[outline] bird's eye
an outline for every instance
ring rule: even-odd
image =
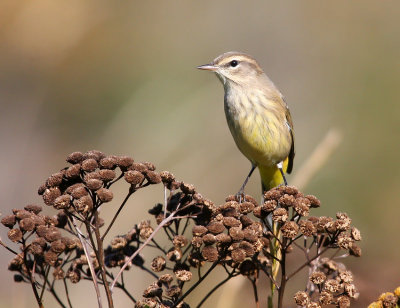
[[[232,67],[236,67],[238,65],[238,61],[237,60],[233,60],[230,62],[230,66]]]

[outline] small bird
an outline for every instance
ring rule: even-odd
[[[266,191],[283,183],[288,185],[284,174],[292,171],[295,153],[293,125],[291,115],[283,96],[264,72],[254,58],[246,54],[238,52],[228,52],[219,56],[210,63],[196,67],[200,70],[214,71],[224,86],[224,109],[229,128],[239,150],[250,160],[252,167],[238,194],[242,195],[248,180],[256,167],[258,167],[262,182],[262,190]]]

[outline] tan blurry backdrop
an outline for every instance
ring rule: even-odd
[[[223,90],[215,76],[195,70],[196,66],[210,61],[221,52],[236,50],[252,54],[282,91],[292,111],[296,132],[297,153],[294,174],[331,127],[340,128],[344,141],[328,162],[310,182],[304,191],[317,195],[323,205],[314,215],[333,215],[338,211],[346,211],[363,234],[363,258],[346,260],[356,277],[362,300],[356,306],[362,307],[383,291],[392,289],[400,283],[400,247],[398,243],[400,209],[399,202],[400,170],[399,158],[400,74],[400,3],[396,1],[331,2],[311,1],[205,1],[193,2],[183,1],[148,3],[137,1],[36,0],[26,1],[3,0],[0,4],[0,188],[0,209],[4,216],[13,208],[41,201],[35,191],[47,176],[63,167],[65,156],[72,151],[101,150],[107,153],[132,155],[138,161],[150,160],[161,170],[169,170],[179,178],[195,185],[202,194],[218,203],[239,188],[250,166],[236,148],[226,125],[223,109]],[[13,275],[5,269],[12,255],[0,248],[0,307],[34,307],[34,298],[28,285],[10,283]],[[123,233],[146,216],[146,209],[162,198],[162,188],[157,186],[148,193],[140,193],[124,211],[113,234]],[[79,284],[72,290],[77,308],[93,305],[94,291],[91,285]],[[255,174],[246,191],[255,196],[259,195],[259,177]],[[116,307],[132,307],[121,294]],[[241,296],[237,307],[252,304],[252,299]],[[115,210],[115,203],[102,212],[108,218]],[[55,302],[48,296],[46,304],[51,307]],[[152,281],[147,275],[143,286]],[[0,235],[7,241],[3,227]],[[139,284],[133,279],[132,288]]]

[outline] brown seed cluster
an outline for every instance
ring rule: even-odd
[[[400,286],[399,286],[392,292],[387,292],[383,293],[379,296],[378,300],[372,303],[367,307],[369,308],[377,308],[388,307],[392,308],[399,307],[400,305]]]
[[[314,302],[313,306],[322,307],[330,305],[334,305],[337,307],[350,307],[351,299],[357,299],[359,294],[354,284],[352,273],[345,268],[344,264],[336,262],[328,258],[321,258],[318,262],[316,269],[309,277],[309,281],[314,285],[307,293],[302,291],[295,294],[294,299],[297,305],[308,307]]]
[[[360,256],[362,252],[355,242],[362,240],[360,231],[351,226],[351,220],[346,213],[337,213],[335,220],[329,217],[309,217],[310,210],[320,206],[320,202],[315,196],[305,195],[292,186],[281,186],[266,192],[262,205],[250,196],[228,196],[222,205],[217,206],[199,194],[193,185],[177,180],[173,174],[167,171],[157,173],[154,165],[148,162],[138,163],[128,156],[105,155],[97,150],[84,153],[78,152],[71,153],[67,158],[69,166],[50,176],[38,190],[46,205],[59,211],[55,216],[43,215],[41,206],[31,204],[22,209],[14,209],[12,214],[2,218],[1,222],[8,230],[8,239],[21,246],[21,250],[10,262],[9,269],[18,273],[13,277],[16,282],[30,282],[30,273],[34,272],[36,281],[46,279],[61,280],[66,279],[71,283],[77,283],[83,280],[91,280],[90,259],[99,280],[104,270],[108,278],[129,261],[127,269],[135,265],[159,278],[143,291],[143,300],[137,301],[134,307],[189,307],[181,299],[186,283],[197,279],[197,271],[201,272],[201,267],[209,262],[211,267],[221,265],[233,277],[237,275],[253,276],[271,271],[277,244],[284,255],[297,247],[292,243],[300,238],[304,242],[309,240],[321,249],[328,248],[344,250],[353,255]],[[91,230],[93,238],[104,222],[99,216],[99,206],[113,201],[114,195],[111,186],[119,180],[129,184],[128,197],[137,190],[153,184],[163,183],[165,191],[165,200],[151,208],[148,212],[160,226],[154,228],[154,221],[144,220],[131,228],[126,234],[115,236],[106,248],[86,255],[78,236],[76,223]],[[303,307],[320,307],[333,304],[339,307],[349,307],[351,299],[358,297],[351,273],[341,264],[327,258],[318,258],[309,279],[310,290],[296,292],[295,303]],[[145,243],[159,251],[151,260],[145,260],[139,253],[132,261],[128,259]],[[395,293],[382,297],[381,302],[388,307],[396,301],[399,295]],[[154,236],[156,231],[165,232],[169,245],[159,244]],[[86,240],[93,250],[100,242],[90,241],[87,235]],[[267,226],[267,221],[271,221],[277,233]],[[105,260],[97,259],[101,255]]]
[[[232,267],[237,267],[246,260],[251,260],[259,254],[268,240],[264,237],[261,223],[252,219],[249,214],[259,205],[254,199],[249,196],[245,196],[245,202],[239,203],[235,196],[229,196],[224,204],[214,208],[208,221],[195,225],[192,229],[193,237],[191,243],[195,249],[191,256],[191,260],[196,264],[201,264],[205,261],[212,262],[218,262],[222,264],[226,264]]]
[[[143,185],[156,184],[161,182],[161,177],[155,170],[154,165],[148,162],[142,163],[136,163],[131,157],[125,156],[106,155],[102,152],[93,150],[85,153],[75,152],[68,155],[67,160],[71,165],[50,176],[38,191],[47,206],[52,206],[57,209],[62,209],[71,213],[76,213],[86,217],[102,204],[107,203],[113,200],[113,192],[109,189],[112,183],[122,177],[131,185],[133,189]]]

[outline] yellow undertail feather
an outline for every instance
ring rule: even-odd
[[[268,166],[262,166],[260,165],[258,166],[262,182],[263,190],[263,191],[267,191],[284,183],[284,181],[280,171],[277,167],[276,165]],[[286,172],[288,167],[289,157],[288,157],[284,160],[283,165],[283,170],[285,174]]]

